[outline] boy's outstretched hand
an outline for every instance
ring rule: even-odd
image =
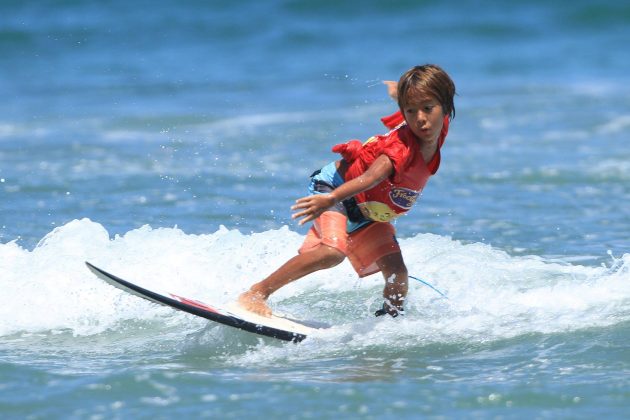
[[[394,81],[383,81],[383,84],[385,84],[387,88],[388,95],[395,101],[397,101],[397,94],[398,82]]]
[[[291,210],[302,210],[293,214],[291,218],[295,219],[303,217],[298,223],[301,225],[310,221],[314,220],[318,217],[325,211],[336,204],[336,201],[332,194],[317,194],[297,199],[296,204],[291,207]]]

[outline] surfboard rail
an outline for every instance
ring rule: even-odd
[[[194,299],[187,298],[171,293],[162,293],[144,288],[110,273],[86,261],[85,263],[89,270],[100,279],[112,286],[138,297],[179,310],[216,322],[232,327],[253,333],[286,341],[297,343],[305,339],[308,333],[317,329],[328,328],[328,325],[321,323],[313,323],[307,324],[287,318],[275,316],[273,318],[282,320],[287,329],[279,328],[268,324],[264,317],[246,311],[242,309],[236,314],[227,309],[216,307]],[[248,313],[244,316],[243,311]]]

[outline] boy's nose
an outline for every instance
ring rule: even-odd
[[[418,112],[416,116],[416,119],[418,123],[422,125],[425,121],[426,123],[426,115],[422,112]]]

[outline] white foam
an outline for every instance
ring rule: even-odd
[[[318,332],[301,345],[301,354],[290,350],[262,350],[248,360],[254,362],[259,358],[285,356],[283,352],[290,352],[293,357],[308,357],[308,348],[323,346],[333,352],[341,346],[387,345],[392,342],[417,343],[497,340],[530,333],[549,333],[615,324],[630,319],[630,253],[613,260],[612,267],[588,267],[560,260],[550,261],[535,256],[515,257],[485,244],[464,244],[447,237],[423,234],[400,241],[411,274],[429,281],[449,296],[448,301],[418,282],[412,281],[405,319],[374,319],[370,313],[380,304],[383,281],[379,274],[358,281],[348,263],[310,276],[278,291],[271,299],[272,306],[297,317],[334,323],[337,327]],[[223,228],[205,235],[190,235],[176,228],[153,229],[147,226],[111,238],[103,226],[87,219],[73,221],[50,232],[32,251],[21,248],[15,241],[0,245],[0,335],[70,330],[74,335],[94,335],[110,329],[120,330],[130,321],[151,321],[188,330],[200,330],[207,323],[203,320],[144,301],[105,284],[92,275],[83,264],[85,260],[142,286],[171,292],[211,303],[223,304],[233,301],[239,293],[294,255],[302,240],[299,234],[286,228],[251,234]]]
[[[604,159],[595,163],[587,168],[586,171],[592,176],[600,178],[619,178],[623,180],[630,180],[630,161],[623,158],[610,158],[608,159]]]
[[[18,129],[16,125],[2,122],[0,122],[0,139],[5,137],[9,137],[15,135],[18,131]]]
[[[606,123],[601,125],[597,129],[597,131],[603,134],[613,134],[617,133],[622,132],[630,128],[630,115],[621,115],[612,119]]]

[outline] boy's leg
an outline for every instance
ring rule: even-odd
[[[342,262],[345,258],[345,251],[347,247],[346,218],[343,214],[333,211],[326,211],[314,223],[297,255],[289,260],[273,273],[262,281],[253,285],[248,291],[239,296],[238,301],[241,306],[252,312],[267,316],[271,316],[271,310],[266,303],[269,296],[274,292],[285,285],[313,272],[335,266]]]
[[[289,260],[269,276],[260,282],[253,285],[250,289],[239,296],[238,301],[241,306],[250,311],[265,316],[271,316],[271,310],[265,302],[271,294],[280,288],[292,282],[313,272],[323,269],[330,268],[337,265],[343,261],[346,256],[340,251],[327,245],[321,244],[311,251],[299,254]]]
[[[378,266],[381,270],[385,280],[385,286],[383,292],[383,296],[385,300],[384,308],[387,313],[394,316],[398,315],[399,312],[403,310],[404,303],[408,290],[408,273],[400,251],[380,257],[376,262]]]

